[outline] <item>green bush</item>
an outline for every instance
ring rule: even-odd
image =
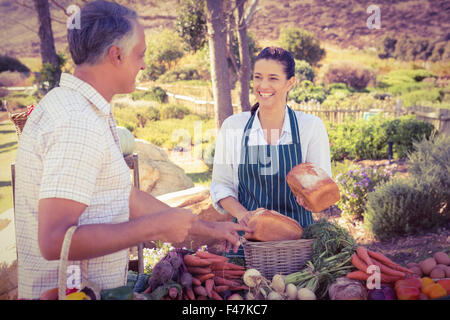
[[[444,91],[439,88],[431,88],[427,89],[421,89],[406,93],[401,95],[400,97],[402,101],[402,105],[405,107],[415,106],[417,105],[422,106],[426,103],[431,103],[433,104],[442,102],[444,95]]]
[[[172,104],[167,106],[163,106],[160,111],[161,113],[161,118],[162,120],[171,119],[183,119],[185,116],[190,114],[190,110],[186,107],[181,105]]]
[[[176,30],[179,36],[184,42],[186,51],[193,51],[195,52],[205,46],[207,42],[207,36],[206,38],[207,30],[205,8],[205,0],[184,0],[178,8],[176,20]]]
[[[449,205],[450,196],[450,136],[440,135],[428,139],[424,139],[414,143],[414,147],[415,151],[409,154],[407,162],[408,166],[408,172],[418,185],[421,183],[432,189],[440,200],[441,204],[445,207],[444,214],[449,216],[450,212],[450,203]]]
[[[168,98],[167,94],[165,90],[158,86],[156,86],[147,91],[136,91],[131,94],[131,98],[136,101],[136,100],[140,100],[155,101],[160,103],[164,103],[167,102]]]
[[[165,29],[162,31],[151,35],[147,45],[147,48],[145,60],[147,67],[142,73],[142,80],[156,80],[160,76],[172,68],[175,64],[184,54],[182,41],[176,32],[169,29]]]
[[[150,121],[157,121],[161,119],[161,114],[160,110],[154,107],[148,107],[145,112],[144,115],[145,118]]]
[[[416,141],[420,141],[425,138],[428,139],[432,134],[435,128],[432,124],[415,119],[415,115],[409,115],[387,121],[382,124],[382,129],[386,134],[387,141],[393,141],[393,146],[396,157],[401,158],[405,158],[410,153],[414,151],[414,144]]]
[[[388,142],[393,141],[394,158],[402,158],[406,157],[408,153],[414,150],[414,141],[419,141],[425,137],[430,137],[434,129],[433,125],[416,119],[412,116],[403,116],[396,119],[388,118],[381,113],[367,120],[361,119],[355,121],[350,119],[340,124],[334,125],[327,123],[328,136],[329,134],[331,159],[335,160],[352,159],[356,160],[371,159],[386,159],[388,156]]]
[[[29,74],[30,73],[30,69],[19,61],[18,59],[5,55],[0,55],[0,73],[6,71],[17,72]]]
[[[415,235],[432,228],[441,225],[443,221],[443,216],[439,214],[440,204],[433,194],[422,188],[416,187],[412,181],[402,178],[394,178],[387,182],[380,184],[374,192],[369,193],[364,218],[364,223],[373,234],[380,240],[387,240],[396,236]]]
[[[375,74],[374,71],[361,65],[358,65],[352,62],[340,62],[330,64],[325,71],[323,77],[324,84],[327,86],[333,83],[345,83],[349,87],[356,88],[354,89],[360,90],[364,89],[368,86],[370,82],[374,82],[375,78]]]
[[[320,46],[320,42],[313,34],[306,30],[301,28],[295,27],[289,27],[281,30],[278,40],[280,46],[285,49],[292,53],[293,57],[298,60],[303,60],[307,61],[311,65],[316,65],[325,55],[325,50]]]
[[[291,99],[298,103],[307,102],[315,100],[321,103],[326,99],[326,93],[323,87],[319,85],[318,86],[314,85],[311,81],[307,80],[303,80],[300,84],[294,87],[289,93],[289,99]]]
[[[338,208],[342,211],[341,216],[350,221],[355,220],[362,220],[364,215],[365,208],[367,200],[367,195],[375,190],[375,188],[379,183],[388,181],[392,174],[392,172],[388,170],[374,169],[370,167],[367,168],[354,165],[345,173],[338,174],[335,179],[340,191],[341,197],[337,204]]]
[[[182,66],[184,67],[179,67],[169,71],[165,73],[161,76],[158,78],[158,82],[164,83],[177,82],[175,81],[186,80],[200,80],[201,78],[200,74],[199,73],[196,68],[188,66]]]
[[[315,75],[314,70],[308,62],[304,60],[296,60],[295,63],[295,75],[298,81],[300,82],[304,80],[314,81],[314,79]]]

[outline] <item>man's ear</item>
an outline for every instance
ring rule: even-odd
[[[123,55],[120,48],[117,46],[114,45],[110,47],[108,51],[108,55],[107,55],[109,60],[113,65],[118,66],[122,63],[123,59]]]

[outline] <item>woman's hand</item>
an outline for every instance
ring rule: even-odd
[[[248,226],[248,223],[250,219],[254,214],[254,211],[244,211],[239,218],[237,218],[239,224],[244,226]]]

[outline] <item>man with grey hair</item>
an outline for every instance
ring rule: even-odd
[[[43,98],[30,115],[20,138],[16,159],[16,198],[15,207],[19,286],[18,295],[20,299],[37,299],[47,290],[58,286],[58,261],[65,233],[72,226],[78,226],[73,236],[69,254],[72,265],[80,267],[80,261],[88,259],[88,280],[98,284],[102,289],[125,286],[128,264],[128,248],[149,240],[158,240],[175,243],[183,241],[188,234],[207,235],[224,241],[227,251],[233,247],[237,250],[239,243],[238,230],[252,232],[248,228],[229,222],[218,223],[203,221],[186,209],[172,208],[132,186],[130,174],[121,152],[115,120],[111,112],[110,101],[115,94],[133,92],[135,88],[135,79],[139,71],[145,69],[144,56],[146,47],[144,30],[135,12],[115,3],[103,1],[93,1],[84,6],[81,11],[80,29],[68,30],[69,49],[76,66],[73,75],[62,73],[59,87],[53,89]]]

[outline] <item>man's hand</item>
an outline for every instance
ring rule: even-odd
[[[159,230],[157,239],[165,242],[176,243],[183,242],[192,230],[194,224],[199,221],[198,215],[193,214],[190,210],[179,208],[170,208],[170,209],[154,214],[154,221],[159,225]]]
[[[227,252],[233,248],[233,252],[236,253],[240,245],[240,239],[238,231],[242,231],[251,233],[253,230],[246,226],[232,222],[216,222],[214,226],[214,235],[219,239],[224,240],[222,248],[224,250]]]

